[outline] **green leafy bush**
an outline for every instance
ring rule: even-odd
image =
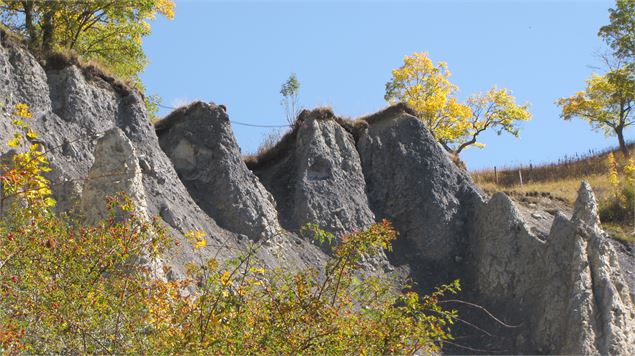
[[[634,220],[635,204],[635,187],[630,185],[624,185],[617,195],[600,203],[599,215],[602,222],[625,224],[632,224]]]

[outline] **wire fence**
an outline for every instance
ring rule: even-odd
[[[238,125],[251,127],[266,128],[279,128],[290,127],[293,126],[288,124],[276,125],[264,125],[247,123],[231,120],[229,120],[230,123]],[[165,109],[174,110],[178,109],[179,108],[163,105],[161,104],[157,104],[157,106]]]
[[[606,174],[607,170],[606,165],[606,158],[609,153],[613,152],[621,167],[624,163],[622,159],[622,155],[618,148],[613,147],[602,150],[590,150],[583,154],[577,154],[570,156],[565,156],[552,163],[522,165],[516,166],[498,167],[470,172],[477,183],[492,183],[502,186],[508,187],[524,183],[557,181],[564,179],[585,177],[597,174]],[[631,153],[635,148],[635,142],[630,142],[627,146]]]

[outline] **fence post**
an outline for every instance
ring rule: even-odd
[[[533,165],[534,164],[530,163],[528,176],[527,178],[528,182],[534,181],[533,180]]]
[[[496,165],[494,168],[495,182],[497,186],[499,182],[498,179],[498,175]]]
[[[518,171],[520,183],[521,189],[523,186],[523,182],[522,171],[520,168]]]

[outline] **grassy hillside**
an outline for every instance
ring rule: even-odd
[[[500,168],[480,170],[471,172],[474,181],[486,192],[505,191],[511,191],[523,194],[531,192],[548,192],[570,204],[574,204],[581,179],[588,181],[591,185],[601,206],[607,206],[615,196],[615,191],[609,182],[607,161],[608,154],[612,152],[616,159],[618,168],[620,183],[623,187],[627,184],[624,169],[627,161],[616,147],[601,151],[591,151],[584,155],[577,155],[573,157],[565,157],[553,163]],[[617,237],[627,240],[634,241],[633,230],[633,218],[618,222],[610,221],[603,221],[605,227]],[[629,146],[630,156],[635,158],[635,143],[631,142]],[[519,183],[522,175],[523,184]]]

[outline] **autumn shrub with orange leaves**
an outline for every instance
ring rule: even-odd
[[[371,226],[368,230],[344,236],[333,248],[333,258],[323,267],[295,271],[265,269],[257,258],[258,245],[250,245],[242,255],[227,261],[200,259],[189,264],[186,278],[170,281],[155,278],[148,265],[140,262],[165,254],[174,243],[159,220],[149,221],[138,215],[125,196],[112,197],[108,202],[112,216],[90,227],[71,215],[54,212],[49,181],[41,175],[49,169],[45,150],[29,142],[29,115],[27,106],[19,106],[13,114],[19,132],[9,144],[20,151],[0,171],[3,205],[0,220],[0,354],[151,353],[278,354],[318,353],[341,354],[405,354],[438,352],[443,343],[452,340],[450,327],[456,319],[456,311],[442,309],[438,304],[441,298],[460,289],[458,281],[440,287],[432,294],[423,296],[411,291],[398,293],[384,277],[362,274],[362,260],[388,249],[396,234],[388,221]],[[186,234],[197,252],[207,247],[205,232],[194,231]],[[320,244],[334,237],[313,226],[307,226]]]

